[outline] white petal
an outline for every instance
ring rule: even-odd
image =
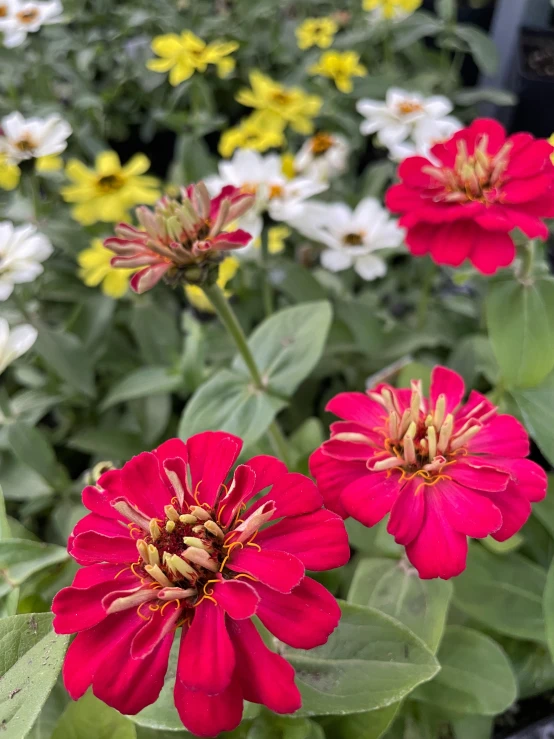
[[[361,257],[357,259],[354,265],[355,271],[364,279],[369,281],[384,276],[387,270],[385,262],[377,256],[370,254]]]
[[[338,250],[332,249],[326,249],[321,255],[321,264],[330,271],[335,272],[344,270],[352,266],[352,259],[350,255]]]

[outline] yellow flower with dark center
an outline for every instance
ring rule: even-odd
[[[224,157],[230,157],[237,148],[250,149],[262,152],[271,148],[284,146],[286,140],[284,134],[285,123],[281,119],[266,113],[265,111],[257,111],[243,119],[238,125],[229,129],[222,134],[219,144],[219,152]]]
[[[325,49],[330,47],[338,30],[338,24],[332,17],[323,17],[321,18],[308,18],[299,25],[295,31],[299,48],[304,50],[316,46]]]
[[[204,73],[210,65],[215,65],[219,76],[223,78],[229,75],[235,67],[235,61],[229,55],[239,47],[239,43],[233,42],[216,41],[211,43],[205,42],[190,31],[185,31],[178,35],[174,33],[158,36],[153,39],[151,46],[154,53],[161,58],[149,60],[146,66],[152,71],[162,73],[169,72],[169,81],[171,85],[176,86],[188,79],[196,72]]]
[[[414,13],[422,4],[423,0],[363,0],[362,5],[363,9],[367,11],[372,12],[379,18],[387,20],[400,20]]]
[[[110,261],[114,254],[104,246],[101,239],[93,239],[89,248],[78,253],[77,260],[80,267],[78,275],[87,287],[96,287],[100,285],[103,293],[108,296],[115,299],[121,298],[127,291],[131,276],[138,269],[124,269],[111,267]]]
[[[150,160],[143,154],[136,154],[123,167],[117,154],[112,151],[104,151],[96,157],[94,169],[90,169],[78,160],[70,160],[66,168],[66,174],[73,184],[61,189],[62,196],[68,202],[77,204],[72,210],[73,218],[84,225],[90,225],[99,221],[111,223],[128,219],[128,210],[135,205],[155,203],[159,196],[159,182],[155,177],[143,175],[150,168]]]
[[[9,162],[9,161],[5,154],[0,154],[0,188],[7,191],[15,189],[19,183],[21,172],[18,166]]]
[[[217,284],[223,291],[226,297],[230,297],[232,292],[226,289],[227,284],[235,275],[239,269],[240,263],[236,257],[231,256],[224,259],[219,266],[219,272],[217,280]],[[214,313],[215,311],[210,301],[201,287],[194,285],[186,285],[184,289],[188,300],[193,307],[200,311],[205,312]]]
[[[346,51],[342,52],[334,51],[323,52],[318,62],[309,69],[310,74],[324,76],[332,79],[337,87],[341,92],[348,93],[353,90],[353,86],[352,77],[359,77],[367,75],[367,68],[359,62],[359,55],[353,51]]]
[[[249,76],[251,89],[244,88],[236,95],[236,100],[243,105],[265,112],[270,116],[281,121],[290,126],[299,133],[310,134],[314,128],[312,119],[318,115],[323,102],[320,97],[305,93],[301,88],[284,86],[263,74],[258,70],[253,70]]]

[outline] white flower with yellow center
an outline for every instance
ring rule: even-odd
[[[452,135],[463,128],[463,124],[456,118],[452,116],[448,116],[443,119],[437,121],[431,120],[424,121],[419,125],[410,139],[394,145],[390,147],[390,158],[394,161],[399,162],[408,157],[417,155],[432,159],[430,151],[435,144],[444,142],[452,137]]]
[[[37,232],[36,228],[32,225],[16,227],[10,221],[2,221],[0,225],[0,302],[8,299],[12,293],[15,284],[30,282],[43,272],[42,262],[52,254],[53,248],[47,237]]]
[[[410,137],[415,137],[421,129],[430,123],[438,124],[452,111],[453,105],[449,99],[440,95],[427,97],[397,88],[388,88],[385,101],[369,99],[362,99],[358,101],[356,106],[358,111],[365,119],[360,126],[360,130],[363,135],[377,134],[377,139],[381,144],[389,149],[403,142]]]
[[[321,132],[306,140],[294,159],[294,170],[306,177],[324,182],[346,170],[350,148],[347,140],[343,135]]]
[[[29,0],[0,0],[0,31],[3,35],[3,45],[7,48],[13,48],[19,46],[25,41],[27,34],[38,31],[42,26],[58,22],[63,11],[62,4],[57,0],[51,0],[40,2]]]
[[[0,318],[0,375],[14,361],[25,353],[32,347],[36,340],[37,336],[37,330],[29,324],[23,324],[11,330],[7,322],[4,318]]]
[[[17,111],[1,119],[0,124],[0,152],[5,155],[7,161],[12,164],[18,164],[25,160],[34,159],[40,160],[38,164],[51,162],[51,168],[56,168],[56,160],[61,167],[61,163],[57,156],[66,149],[68,139],[72,132],[71,126],[59,116],[53,115],[44,119],[36,117],[26,119]]]
[[[355,271],[365,280],[373,280],[386,274],[386,262],[374,253],[379,250],[400,247],[404,237],[404,232],[390,216],[387,210],[374,198],[364,198],[354,210],[343,203],[329,203],[315,202],[306,204],[302,218],[292,224],[301,234],[327,247],[321,254],[321,263],[326,269],[335,272],[354,267]]]

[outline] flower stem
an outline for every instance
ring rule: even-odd
[[[426,322],[430,297],[434,278],[436,271],[436,265],[430,260],[429,260],[417,308],[417,325],[419,330],[423,329]]]
[[[260,391],[265,392],[262,377],[249,347],[246,336],[231,306],[219,286],[215,284],[209,287],[203,287],[204,291],[211,302],[222,323],[233,340],[250,373],[254,386]],[[275,452],[289,468],[290,461],[286,439],[276,420],[269,425],[267,433]]]
[[[9,395],[8,394],[5,385],[1,384],[0,387],[0,411],[4,417],[4,421],[6,421],[12,417],[12,412]]]
[[[268,233],[268,228],[263,228],[261,235],[261,248],[260,252],[262,272],[262,291],[265,314],[267,318],[272,314],[273,310],[272,292],[268,274],[269,260]]]
[[[525,282],[529,281],[533,273],[535,258],[535,240],[531,240],[525,244],[521,250],[521,264],[520,271],[518,276],[521,282]]]

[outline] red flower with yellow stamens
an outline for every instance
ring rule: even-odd
[[[242,440],[224,432],[205,432],[184,442],[176,438],[130,460],[122,469],[105,472],[96,485],[85,488],[82,501],[91,512],[76,525],[67,546],[72,557],[81,565],[72,586],[59,591],[53,602],[55,632],[77,634],[68,651],[63,670],[65,686],[73,699],[79,699],[91,685],[95,696],[125,714],[135,714],[156,700],[163,684],[175,631],[182,630],[174,694],[176,707],[187,730],[209,738],[240,724],[244,699],[264,705],[277,713],[292,713],[302,705],[291,664],[266,647],[250,618],[255,615],[276,638],[296,648],[308,649],[325,643],[341,617],[337,602],[323,586],[305,575],[305,569],[324,570],[344,565],[349,557],[348,539],[341,517],[322,508],[322,498],[313,482],[301,474],[288,473],[284,464],[270,456],[257,456],[230,472],[241,450]]]
[[[478,119],[467,128],[456,133],[446,142],[437,144],[432,148],[430,157],[414,156],[404,160],[398,170],[402,183],[389,188],[386,199],[387,207],[393,212],[403,214],[398,224],[407,229],[406,242],[412,254],[419,256],[429,253],[436,263],[458,266],[467,258],[483,274],[493,274],[498,268],[510,265],[515,258],[515,248],[510,232],[518,228],[530,238],[547,238],[548,230],[542,219],[554,216],[554,167],[551,161],[552,147],[545,139],[537,140],[526,132],[507,137],[502,125],[491,119]]]
[[[243,230],[225,231],[226,226],[243,215],[253,204],[254,196],[232,186],[225,186],[217,197],[211,198],[203,182],[181,189],[181,200],[165,196],[158,201],[153,210],[145,206],[135,209],[140,228],[122,222],[115,228],[116,236],[105,240],[103,245],[117,255],[111,259],[111,266],[128,269],[142,267],[131,279],[130,285],[135,292],[142,293],[152,288],[163,278],[171,285],[184,283],[202,285],[215,283],[219,264],[224,252],[245,246],[251,241],[251,235]]]
[[[433,369],[429,400],[423,397],[419,380],[413,382],[411,391],[382,384],[366,394],[351,392],[339,394],[329,402],[327,409],[344,420],[331,424],[331,438],[311,456],[310,467],[327,506],[344,517],[351,516],[370,528],[390,513],[388,529],[398,543],[406,547],[406,554],[422,578],[451,578],[465,569],[468,537],[481,538],[491,535],[500,542],[508,539],[522,527],[531,513],[531,503],[541,500],[546,494],[546,474],[540,466],[525,458],[529,452],[529,439],[523,426],[512,416],[498,414],[496,407],[484,396],[473,390],[464,404],[464,379],[444,366]]]

